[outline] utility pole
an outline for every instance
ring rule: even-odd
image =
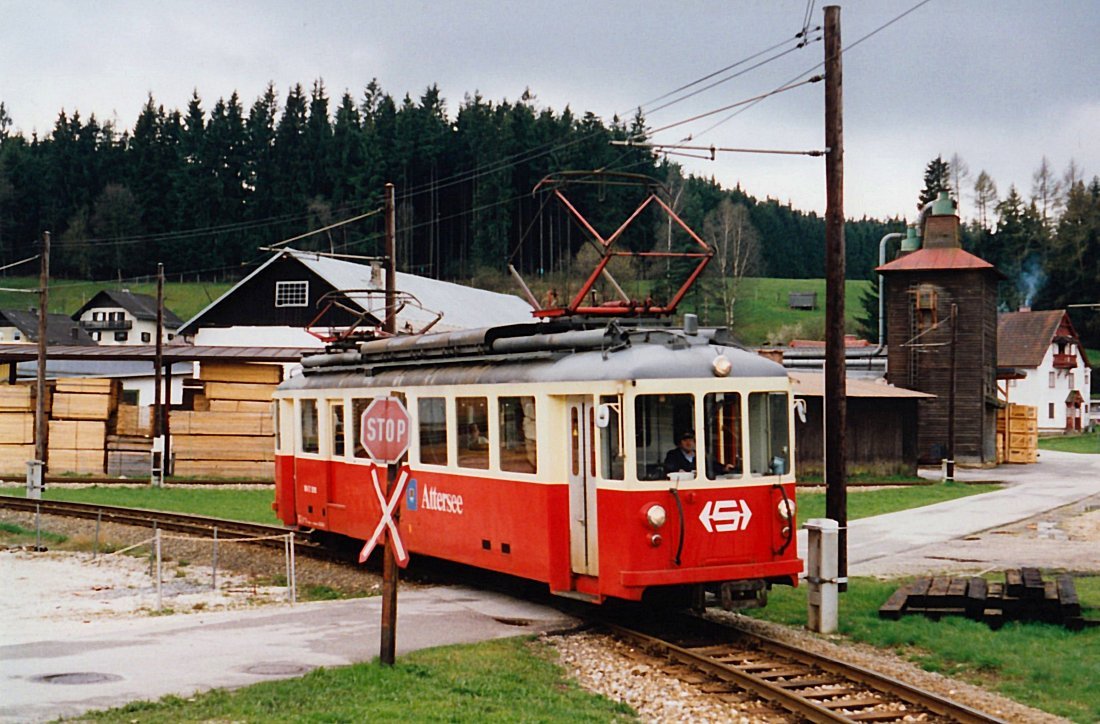
[[[155,359],[154,414],[153,431],[154,439],[152,475],[151,484],[155,487],[162,487],[165,473],[167,452],[165,442],[164,429],[163,374],[163,351],[162,347],[163,325],[163,295],[164,273],[163,263],[158,263],[157,270],[157,303],[156,326]]]
[[[47,353],[48,343],[48,289],[51,233],[47,230],[43,235],[40,256],[40,280],[39,287],[36,391],[35,424],[35,460],[28,462],[26,486],[27,498],[40,499],[45,487],[45,473],[48,449],[48,423],[45,410]]]
[[[846,412],[846,353],[844,336],[845,248],[843,196],[843,145],[842,58],[840,6],[831,5],[824,8],[825,97],[826,185],[825,240],[826,294],[825,427],[826,490],[826,516],[838,522],[839,529],[837,574],[840,592],[847,590],[847,489]]]
[[[386,531],[383,549],[383,564],[380,660],[382,664],[391,666],[395,663],[397,613],[398,569],[391,533]],[[386,308],[384,331],[392,337],[397,331],[396,308],[396,273],[395,186],[388,182],[385,186],[385,222],[386,278],[385,298]],[[386,501],[392,499],[398,474],[398,462],[387,463]],[[393,514],[395,525],[399,519],[400,507],[399,503]]]
[[[957,375],[956,352],[957,348],[958,330],[957,304],[952,304],[950,314],[951,330],[950,363],[950,385],[948,402],[947,439],[947,459],[945,463],[944,477],[945,481],[954,481],[955,475],[955,425],[956,403]],[[1006,415],[1006,420],[1010,418]]]

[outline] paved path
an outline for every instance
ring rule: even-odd
[[[378,657],[381,598],[270,606],[255,609],[168,616],[61,622],[0,628],[0,722],[39,722],[172,694],[183,696],[217,687],[237,687],[272,679],[299,676],[318,666],[342,666]],[[568,626],[573,622],[557,611],[494,594],[461,588],[433,588],[400,593],[397,637],[398,653],[446,644],[467,643]],[[41,677],[75,674],[105,675],[100,683],[49,683]]]
[[[1041,450],[1039,463],[1028,465],[1002,465],[992,469],[958,469],[956,478],[963,481],[995,481],[1005,483],[1004,489],[909,510],[850,521],[848,539],[849,575],[875,574],[878,563],[903,554],[911,554],[926,546],[938,544],[1029,518],[1100,493],[1100,456]],[[805,558],[806,531],[799,532],[799,553]],[[939,478],[939,470],[921,474]]]

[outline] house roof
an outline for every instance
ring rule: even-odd
[[[155,322],[157,317],[157,301],[155,297],[148,295],[134,293],[127,290],[101,290],[71,316],[72,320],[79,320],[81,315],[87,310],[102,307],[121,307],[139,320]],[[174,313],[166,307],[164,311],[164,327],[171,329],[176,329],[182,325],[182,320]]]
[[[532,309],[527,302],[514,295],[498,293],[401,272],[396,272],[397,291],[414,296],[425,309],[406,304],[398,313],[398,328],[407,323],[419,330],[433,322],[440,312],[443,317],[432,328],[434,332],[495,326],[530,321]],[[277,253],[183,325],[181,333],[193,334],[202,324],[202,317],[214,308],[233,296],[234,292],[279,259],[293,259],[327,282],[336,290],[360,290],[344,295],[350,303],[369,315],[375,323],[381,323],[384,312],[383,300],[380,294],[366,294],[363,290],[384,291],[384,286],[373,281],[371,266],[325,256],[314,252],[285,249]]]
[[[932,398],[936,395],[898,387],[882,382],[874,382],[848,377],[845,384],[847,398],[904,398],[917,399]],[[824,397],[824,372],[794,371],[788,371],[792,382],[792,391],[795,396],[806,397]]]
[[[991,270],[1000,275],[999,271],[990,263],[960,248],[922,248],[881,266],[877,267],[876,271],[883,272],[910,271],[955,270]]]
[[[65,314],[47,314],[47,343],[83,346],[95,346],[96,343],[89,334]],[[38,338],[38,314],[36,310],[0,310],[0,325],[6,324],[17,328],[28,340],[37,342]]]
[[[1069,336],[1078,346],[1079,354],[1084,355],[1084,349],[1081,345],[1065,310],[1046,310],[1042,311],[1026,311],[1002,313],[998,315],[998,356],[997,363],[999,367],[1036,368],[1040,366],[1048,349],[1059,331],[1063,326],[1070,332]],[[1086,367],[1088,362],[1085,357]]]

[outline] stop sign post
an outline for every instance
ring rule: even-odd
[[[398,473],[398,463],[408,450],[411,422],[407,411],[400,399],[394,397],[374,398],[363,412],[360,419],[360,442],[370,458],[379,463],[387,463],[387,501],[393,497]],[[392,665],[395,659],[396,641],[397,595],[397,564],[388,530],[383,547],[383,583],[380,661],[385,665]],[[395,524],[399,517],[400,502],[398,501],[392,514]],[[387,513],[383,503],[382,516]]]

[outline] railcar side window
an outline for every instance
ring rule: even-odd
[[[687,434],[694,436],[694,400],[691,394],[662,394],[658,395],[640,395],[635,398],[635,442],[637,454],[637,475],[640,480],[662,480],[667,478],[667,473],[687,469],[689,463],[694,469],[694,457],[681,459],[677,452],[680,448],[680,439]]]
[[[608,423],[606,427],[599,429],[599,437],[601,468],[601,477],[606,480],[622,480],[624,473],[624,455],[622,447],[621,430],[620,399],[616,396],[601,396],[600,405],[606,405],[609,413]]]
[[[344,404],[341,402],[333,402],[331,405],[331,422],[333,455],[341,457],[345,455],[345,445]]]
[[[368,398],[353,398],[351,402],[351,429],[352,435],[353,457],[360,459],[369,459],[369,456],[360,441],[360,426],[362,414],[373,399]]]
[[[456,401],[456,415],[459,428],[459,454],[458,465],[462,467],[482,469],[489,469],[489,453],[487,397],[458,397]]]
[[[281,403],[276,400],[273,404],[273,423],[275,450],[281,452],[282,450],[282,433],[280,425],[280,413]]]
[[[301,399],[300,404],[301,453],[319,453],[319,447],[317,401],[313,399]]]
[[[419,454],[421,463],[435,465],[448,465],[448,432],[446,422],[446,411],[445,398],[419,398],[418,404]]]
[[[536,414],[535,399],[532,395],[520,397],[499,397],[499,440],[500,466],[502,470],[525,473],[537,473]]]
[[[704,415],[706,450],[706,478],[713,480],[721,477],[742,476],[743,470],[741,455],[741,397],[739,393],[711,393],[704,396]]]
[[[788,423],[789,403],[787,394],[782,392],[768,392],[764,393],[750,393],[749,398],[749,446],[750,470],[753,475],[778,475],[787,473],[790,469],[789,422]]]

